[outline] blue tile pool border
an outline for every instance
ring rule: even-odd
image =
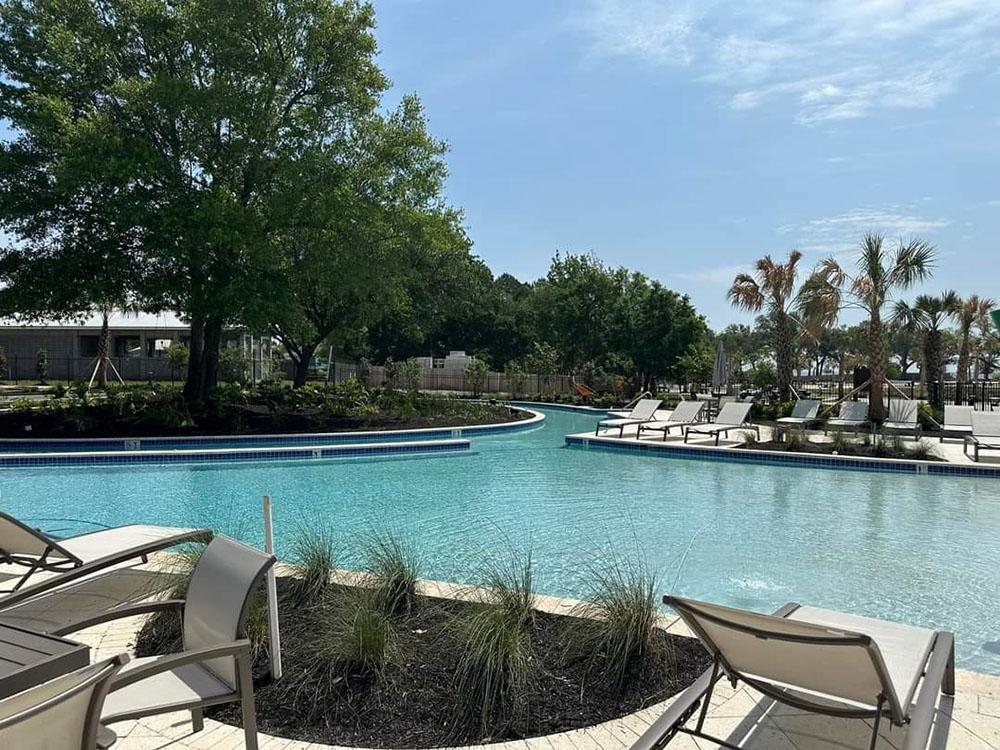
[[[351,457],[371,457],[397,455],[457,453],[470,450],[471,442],[467,439],[445,439],[441,440],[299,447],[267,447],[212,450],[179,450],[162,452],[144,451],[77,452],[65,453],[28,453],[0,455],[0,467],[39,467],[216,462],[265,462],[285,460],[316,460]]]
[[[638,453],[668,458],[679,458],[691,460],[706,460],[767,465],[775,465],[875,472],[957,476],[989,477],[1000,478],[1000,466],[983,466],[961,465],[945,462],[921,462],[896,459],[854,458],[838,456],[823,456],[690,445],[685,447],[659,443],[647,443],[589,436],[567,435],[564,442],[570,447],[604,451]]]
[[[320,447],[347,444],[359,444],[456,439],[466,436],[474,436],[517,431],[537,427],[544,419],[544,415],[528,408],[513,406],[519,411],[529,414],[529,418],[498,424],[386,431],[366,431],[323,433],[292,433],[286,434],[171,437],[42,439],[9,438],[0,440],[0,465],[4,465],[5,454],[12,454],[76,452],[145,452],[191,450],[227,444],[226,449],[231,449],[233,444],[248,448],[259,447],[290,448],[298,446]]]

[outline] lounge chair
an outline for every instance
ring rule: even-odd
[[[882,424],[883,433],[912,433],[915,438],[919,438],[920,426],[918,419],[918,411],[919,401],[907,399],[895,399],[890,401],[886,420]]]
[[[824,424],[824,435],[831,429],[838,430],[850,430],[858,434],[860,429],[868,424],[868,401],[846,401],[841,404],[838,417],[828,419]]]
[[[870,748],[875,749],[883,717],[898,727],[908,726],[902,750],[924,750],[928,741],[939,690],[946,695],[955,694],[954,641],[952,634],[793,604],[767,615],[668,596],[663,601],[673,607],[710,653],[714,662],[633,745],[631,750],[651,750],[665,746],[680,732],[729,748],[738,746],[704,733],[704,724],[715,683],[724,676],[734,684],[740,680],[770,698],[804,711],[844,718],[873,719]],[[694,727],[686,726],[702,704]]]
[[[984,449],[993,450],[1000,450],[1000,413],[976,411],[972,417],[972,434],[966,437],[962,452],[968,457],[970,444],[973,448],[973,460],[978,462],[980,450]]]
[[[720,436],[727,435],[729,431],[740,429],[753,429],[759,438],[760,433],[759,426],[749,423],[748,419],[752,404],[748,402],[741,403],[737,402],[723,404],[714,422],[705,424],[689,426],[684,431],[684,442],[688,443],[688,437],[692,434],[703,434],[715,437],[715,445],[719,444]]]
[[[619,428],[619,437],[622,437],[625,427],[639,424],[653,420],[655,414],[662,402],[658,399],[640,399],[626,417],[601,420],[595,430],[595,437],[603,427],[606,430]]]
[[[946,437],[958,437],[963,439],[968,435],[972,434],[972,417],[975,410],[973,406],[945,405],[943,423],[940,428],[939,442],[943,442]]]
[[[699,423],[700,418],[706,407],[706,401],[681,401],[666,420],[658,420],[640,423],[637,430],[637,440],[641,437],[643,432],[649,431],[662,432],[664,441],[673,429],[683,430],[684,427]]]
[[[101,726],[100,715],[111,680],[129,658],[123,654],[107,660],[90,665],[15,694],[0,701],[0,747],[19,750],[91,750],[109,747],[116,739],[113,733]]]
[[[191,576],[185,600],[160,600],[125,606],[59,629],[54,634],[63,635],[101,623],[153,612],[182,611],[184,649],[181,653],[135,659],[113,680],[100,721],[107,724],[175,711],[191,710],[194,732],[202,730],[204,707],[233,702],[241,704],[246,749],[256,750],[258,746],[250,658],[250,642],[243,637],[250,598],[276,558],[223,536],[217,536],[206,547]]]
[[[818,412],[821,405],[820,400],[802,399],[796,401],[791,415],[787,417],[782,417],[776,420],[779,428],[789,428],[797,426],[804,431],[810,426],[823,421],[818,418]]]
[[[28,525],[8,514],[0,512],[0,564],[10,564],[26,570],[7,592],[18,592],[33,575],[40,571],[61,574],[49,580],[51,585],[134,559],[146,560],[149,554],[184,543],[210,540],[213,533],[209,530],[145,525],[129,525],[100,530],[58,540]],[[4,606],[10,599],[0,596],[0,606]]]

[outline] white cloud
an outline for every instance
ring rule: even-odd
[[[952,222],[945,218],[924,216],[914,212],[909,206],[891,206],[887,208],[860,208],[832,216],[816,218],[800,224],[789,224],[778,227],[776,231],[788,239],[790,245],[808,253],[825,254],[852,251],[856,248],[863,234],[870,231],[879,232],[893,238],[916,236],[929,239],[939,230],[949,226]]]
[[[677,0],[668,3],[651,0],[590,0],[582,21],[599,54],[637,58],[651,65],[681,67],[720,90],[732,109],[749,110],[771,102],[786,102],[795,108],[798,122],[809,124],[866,117],[883,110],[932,108],[956,88],[964,77],[977,71],[994,69],[1000,57],[1000,3],[995,0],[786,0],[750,4],[731,0]]]
[[[682,281],[697,284],[715,285],[720,284],[730,284],[738,273],[747,273],[752,270],[750,266],[744,264],[736,265],[718,266],[671,274],[673,278]]]

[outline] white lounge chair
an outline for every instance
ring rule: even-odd
[[[175,654],[134,659],[114,680],[104,706],[101,721],[106,724],[176,711],[191,710],[194,732],[203,730],[203,708],[233,702],[241,703],[246,750],[256,750],[258,746],[250,660],[250,642],[244,638],[244,627],[250,598],[276,558],[223,536],[217,536],[207,546],[192,573],[185,600],[160,600],[122,607],[60,629],[54,634],[63,635],[101,623],[142,614],[175,610],[182,612],[184,651]]]
[[[919,401],[907,399],[895,399],[890,401],[886,420],[882,424],[883,433],[907,433],[919,438],[920,428],[918,417],[918,411]]]
[[[943,423],[940,428],[939,442],[943,442],[946,437],[958,437],[963,439],[967,436],[972,434],[972,417],[975,410],[973,406],[945,405]]]
[[[149,554],[174,546],[195,541],[208,541],[213,536],[209,529],[180,528],[148,525],[130,525],[100,530],[58,540],[8,514],[0,512],[0,564],[10,564],[26,570],[8,591],[17,593],[32,576],[41,571],[59,574],[45,582],[53,586],[129,560],[138,559],[146,560]],[[0,607],[14,600],[24,598],[9,594],[0,598]]]
[[[970,444],[973,448],[973,460],[978,462],[980,450],[986,449],[991,450],[1000,450],[1000,413],[976,411],[972,417],[972,434],[966,437],[963,451],[968,457]]]
[[[740,429],[753,429],[759,438],[760,433],[759,426],[750,423],[748,419],[752,404],[748,402],[741,403],[737,402],[723,404],[714,422],[687,427],[684,432],[684,442],[688,443],[688,437],[692,434],[703,434],[715,437],[715,445],[719,444],[720,436],[727,435],[729,431]]]
[[[113,733],[100,725],[100,715],[111,680],[129,658],[123,654],[79,669],[13,695],[0,701],[0,748],[12,750],[91,750],[109,747],[116,739]]]
[[[856,433],[863,427],[868,424],[868,401],[846,401],[841,403],[838,417],[828,419],[824,425],[824,435],[829,429],[840,430],[850,430]]]
[[[653,420],[655,414],[662,402],[658,399],[640,399],[635,405],[627,417],[601,420],[595,430],[595,436],[599,434],[602,427],[606,430],[619,428],[619,437],[622,437],[625,427],[639,424]]]
[[[799,427],[804,431],[810,426],[821,421],[818,417],[818,413],[821,403],[819,400],[801,399],[795,402],[791,416],[786,417],[782,417],[776,420],[779,428],[784,428]]]
[[[882,718],[899,727],[907,727],[903,750],[926,750],[939,691],[952,696],[955,690],[953,634],[789,603],[772,616],[669,596],[663,601],[673,607],[710,653],[714,662],[633,745],[631,750],[651,750],[665,746],[680,732],[729,748],[737,746],[703,731],[714,685],[724,675],[735,685],[740,680],[771,699],[809,712],[839,717],[874,720],[869,748],[875,749]],[[701,704],[694,727],[687,726]]]
[[[640,423],[637,430],[637,440],[641,437],[644,431],[663,432],[664,441],[674,428],[681,430],[685,427],[699,423],[706,407],[706,401],[680,401],[667,420],[657,420]]]

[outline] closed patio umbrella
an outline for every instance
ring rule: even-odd
[[[712,376],[712,387],[714,393],[719,393],[724,389],[727,383],[727,371],[725,355],[723,344],[720,339],[717,344]]]

